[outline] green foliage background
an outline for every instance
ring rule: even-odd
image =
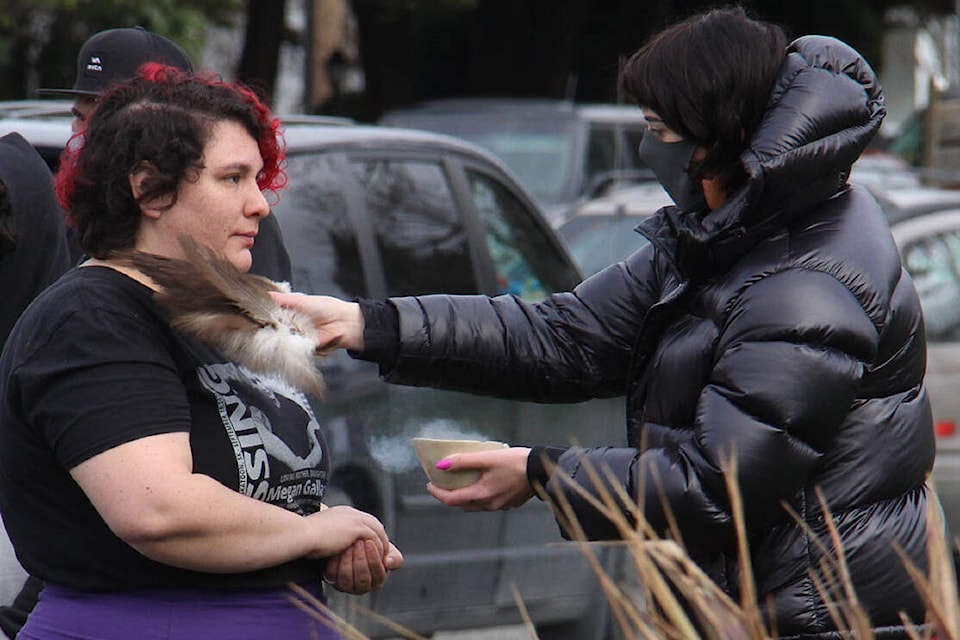
[[[93,33],[108,28],[139,25],[170,37],[196,59],[203,47],[204,30],[208,23],[230,24],[243,14],[244,0],[0,0],[0,99],[32,98],[37,87],[70,87],[74,79],[76,55],[83,42]]]

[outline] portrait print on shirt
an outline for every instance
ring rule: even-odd
[[[319,511],[326,483],[329,465],[320,426],[305,395],[280,379],[257,375],[234,362],[200,364],[197,368],[197,375],[201,388],[212,397],[218,407],[221,424],[236,463],[236,490],[256,499],[280,506],[302,515]]]

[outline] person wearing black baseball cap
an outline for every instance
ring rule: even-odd
[[[192,61],[182,48],[167,38],[138,26],[130,28],[115,28],[96,33],[85,42],[78,54],[76,76],[73,87],[68,89],[41,88],[36,91],[41,96],[74,97],[72,130],[78,132],[93,108],[100,93],[116,82],[134,77],[141,66],[148,62],[157,62],[173,66],[184,71],[193,71]]]
[[[140,67],[147,62],[163,63],[188,72],[195,70],[191,59],[181,47],[166,37],[147,30],[140,26],[125,28],[113,28],[95,33],[84,43],[78,55],[76,75],[73,87],[64,89],[42,88],[37,90],[38,95],[54,97],[74,97],[71,127],[74,133],[81,130],[95,107],[99,94],[114,83],[135,77]],[[253,265],[250,272],[280,282],[290,282],[292,277],[290,259],[283,243],[281,231],[275,217],[270,215],[261,222],[259,234],[253,249]]]

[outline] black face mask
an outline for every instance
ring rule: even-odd
[[[702,211],[708,209],[701,183],[690,178],[688,170],[698,144],[690,140],[682,140],[675,142],[664,142],[647,133],[642,139],[638,151],[639,157],[653,172],[660,184],[664,188],[681,211]]]

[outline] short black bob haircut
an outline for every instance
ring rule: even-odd
[[[750,18],[741,6],[713,10],[693,16],[658,33],[627,60],[621,74],[622,88],[638,106],[654,111],[669,128],[684,138],[695,141],[707,149],[706,157],[691,170],[695,179],[717,178],[729,189],[740,185],[745,176],[740,158],[760,124],[785,57],[788,40],[786,32],[777,25]]]

